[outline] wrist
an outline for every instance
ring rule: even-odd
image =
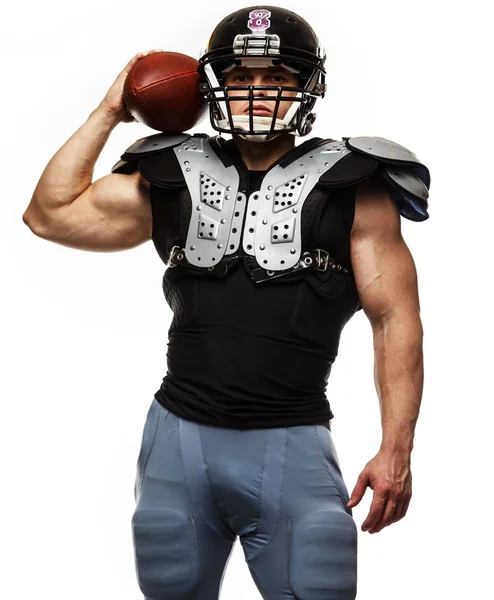
[[[90,114],[90,119],[92,118],[96,119],[101,122],[103,126],[111,130],[117,126],[122,120],[118,114],[114,111],[105,107],[102,103]]]
[[[385,453],[399,455],[403,455],[410,456],[413,448],[413,440],[383,439],[379,451]]]

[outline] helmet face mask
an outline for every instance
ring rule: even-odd
[[[325,88],[324,53],[311,27],[296,14],[278,7],[253,7],[240,10],[227,17],[215,28],[207,48],[199,60],[199,69],[202,79],[200,91],[209,103],[211,124],[215,130],[223,133],[238,134],[252,141],[266,141],[286,132],[302,136],[310,132],[316,116],[311,112],[317,99],[324,96]],[[299,86],[277,85],[225,85],[226,75],[237,67],[256,69],[274,67],[282,68],[297,75]],[[263,104],[270,108],[271,116],[255,116],[253,105],[260,99]],[[248,115],[238,115],[234,107],[237,102],[248,103]],[[278,117],[281,102],[292,103],[282,120]]]

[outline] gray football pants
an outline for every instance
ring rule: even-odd
[[[249,430],[229,429],[199,424],[177,417],[153,399],[145,422],[137,468],[135,495],[137,504],[132,519],[132,527],[138,585],[147,600],[218,600],[221,582],[235,539],[239,536],[251,575],[264,600],[355,600],[357,584],[357,529],[350,509],[345,508],[349,495],[341,473],[331,433],[324,425]]]

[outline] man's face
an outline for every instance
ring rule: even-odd
[[[258,85],[286,87],[299,87],[298,77],[281,67],[255,68],[238,67],[229,72],[225,77],[224,86],[235,86]],[[270,97],[276,97],[278,92],[275,90],[254,90],[253,115],[255,116],[272,117],[277,102],[270,100],[263,102],[263,98]],[[249,100],[239,101],[230,102],[230,106],[232,115],[244,115],[249,114]],[[280,102],[277,118],[283,119],[289,108],[292,102],[288,101]],[[229,90],[228,95],[229,99],[236,96],[248,96],[247,90],[237,90],[233,91]],[[283,95],[293,97],[298,93],[294,91],[283,91]]]

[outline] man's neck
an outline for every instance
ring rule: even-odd
[[[275,162],[295,147],[295,136],[288,134],[283,134],[273,140],[266,142],[252,142],[244,139],[237,135],[233,135],[233,140],[239,151],[245,164],[249,170],[263,171],[268,169]]]

